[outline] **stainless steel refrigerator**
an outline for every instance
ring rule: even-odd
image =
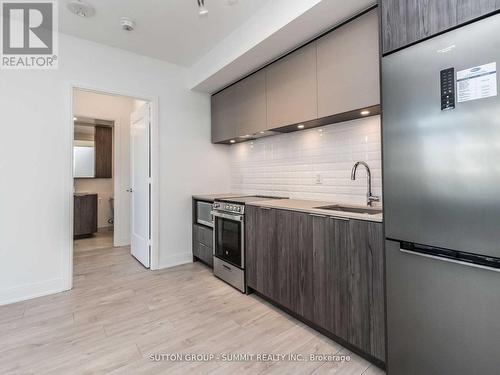
[[[387,365],[389,375],[500,374],[500,102],[497,72],[500,62],[500,15],[495,15],[446,33],[384,57],[382,62],[384,199],[386,242]]]

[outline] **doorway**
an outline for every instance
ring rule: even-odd
[[[153,114],[156,101],[138,96],[132,96],[72,86],[72,156],[73,209],[70,225],[74,238],[70,264],[72,276],[75,259],[79,256],[92,253],[101,254],[117,247],[130,249],[129,254],[137,260],[143,267],[157,269],[156,243],[153,239],[157,223],[152,204],[155,200],[154,171],[155,156],[151,135],[156,129],[156,122]]]

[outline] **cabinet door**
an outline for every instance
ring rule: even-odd
[[[394,50],[447,30],[461,24],[475,19],[493,12],[500,9],[500,2],[495,0],[381,0],[381,13],[382,33],[383,53],[387,53]]]
[[[319,39],[317,43],[318,87],[318,117],[324,117],[380,104],[379,64],[378,17],[376,9],[364,15]]]
[[[385,359],[385,334],[384,309],[383,248],[384,244],[382,224],[364,221],[350,220],[349,225],[349,238],[350,244],[348,254],[348,271],[349,311],[348,338],[349,342],[366,352],[381,360]]]
[[[297,247],[294,243],[293,228],[293,222],[294,211],[276,210],[277,239],[276,248],[277,257],[276,261],[277,287],[276,297],[278,302],[291,310],[294,304],[295,292],[292,285],[291,276],[296,270],[295,269],[297,262],[295,258],[298,256],[297,251]]]
[[[457,23],[463,23],[468,21],[482,16],[500,9],[500,0],[457,0]]]
[[[103,126],[95,126],[95,178],[112,178],[112,165],[113,141],[112,143],[113,135],[113,131],[111,127]]]
[[[193,243],[192,247],[193,255],[204,262],[210,266],[213,266],[213,230],[204,226],[196,224],[193,224],[193,234],[192,232],[193,239]]]
[[[228,141],[236,136],[236,127],[234,122],[235,116],[235,91],[234,86],[231,86],[226,89],[216,94],[211,97],[211,118],[212,140],[213,143]]]
[[[314,42],[294,52],[266,68],[267,121],[268,128],[271,129],[315,119],[318,117],[317,108],[317,88],[316,43]]]
[[[97,195],[93,194],[92,195],[74,196],[74,236],[90,235],[96,232],[98,228],[97,217]]]
[[[311,305],[313,311],[306,311],[306,314],[313,314],[305,317],[330,332],[343,339],[347,339],[348,313],[347,257],[349,237],[349,222],[344,220],[312,215],[312,237],[313,263],[312,267],[313,289]]]
[[[243,136],[256,134],[267,129],[266,112],[266,102],[265,71],[262,70],[250,76],[235,84],[234,92],[235,97],[233,99],[235,107],[235,111],[234,120],[236,124],[236,136]]]
[[[259,207],[247,206],[245,217],[245,238],[246,274],[248,286],[276,301],[279,291],[277,284],[278,273],[276,271],[277,259],[276,214],[276,210]]]
[[[288,269],[287,282],[290,293],[290,309],[296,313],[308,319],[312,316],[313,306],[311,302],[314,297],[313,292],[313,250],[312,246],[313,240],[313,236],[312,217],[307,213],[291,212],[291,230],[288,234],[289,244],[288,252],[290,257],[288,265]]]

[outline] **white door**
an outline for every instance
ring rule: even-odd
[[[150,163],[150,113],[149,104],[146,103],[134,112],[131,116],[131,225],[131,254],[146,267],[150,268]]]

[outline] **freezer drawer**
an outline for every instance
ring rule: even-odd
[[[455,375],[488,374],[498,373],[500,366],[499,350],[500,346],[500,272],[436,259],[400,251],[400,242],[386,241],[387,328],[388,342],[388,375],[434,375],[451,374]]]

